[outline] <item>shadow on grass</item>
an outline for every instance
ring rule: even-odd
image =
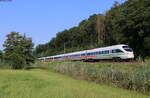
[[[49,69],[45,67],[35,66],[30,66],[23,69],[28,70],[37,69],[47,70]]]

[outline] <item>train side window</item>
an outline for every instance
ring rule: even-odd
[[[106,51],[103,51],[103,54],[106,54]]]
[[[108,55],[109,54],[109,50],[107,50]]]
[[[109,54],[109,50],[107,50],[106,49],[105,54]]]
[[[94,55],[94,52],[91,52],[86,55]]]
[[[93,52],[92,55],[95,55],[95,52]]]
[[[81,54],[81,56],[85,56],[85,54]]]
[[[92,55],[96,55],[96,52],[93,52]]]
[[[78,55],[75,55],[76,58]]]
[[[97,55],[97,53],[96,51],[94,55]]]
[[[117,54],[118,53],[122,53],[123,51],[119,49],[116,49]]]
[[[88,57],[90,54],[91,53],[87,53]]]
[[[96,52],[96,55],[100,54],[98,53],[100,52]]]
[[[111,53],[123,53],[123,51],[119,49],[115,49],[111,51],[113,52]]]
[[[105,51],[102,51],[102,54],[105,54]]]
[[[102,54],[102,51],[99,51],[99,54]]]

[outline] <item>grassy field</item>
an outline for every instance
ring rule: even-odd
[[[31,70],[27,71],[23,70],[0,70],[0,98],[148,98],[150,97],[139,93],[138,93],[117,88],[114,88],[106,86],[100,85],[82,80],[76,80],[71,78],[67,76],[61,75],[57,73],[45,71],[43,70]]]

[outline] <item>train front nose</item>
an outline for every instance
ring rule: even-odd
[[[134,53],[132,52],[127,52],[127,55],[129,59],[133,59],[134,57]]]

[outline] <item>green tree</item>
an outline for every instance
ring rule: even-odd
[[[5,54],[4,52],[6,62],[9,62],[11,67],[14,69],[20,69],[26,67],[24,66],[29,66],[30,64],[34,62],[34,56],[32,54],[33,45],[32,40],[31,38],[27,38],[24,34],[24,36],[21,35],[17,32],[11,32],[11,33],[7,35],[7,38],[3,45],[5,48],[4,50]]]
[[[122,43],[129,44],[130,47],[133,48],[134,52],[136,57],[141,57],[144,61],[144,59],[146,56],[150,56],[150,19],[150,4],[149,0],[129,0],[124,3],[124,4],[113,7],[110,11],[108,11],[106,18],[106,24],[107,32],[109,32],[113,41],[110,41],[118,44]]]

